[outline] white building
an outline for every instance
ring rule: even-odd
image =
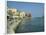
[[[25,17],[25,12],[21,12],[20,15],[21,18]]]

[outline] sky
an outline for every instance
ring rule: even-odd
[[[33,14],[32,15],[32,17],[42,17],[44,14],[44,3],[39,3],[27,2],[23,2],[11,1],[7,1],[7,7],[10,8],[15,8],[19,10],[21,10],[25,12]]]

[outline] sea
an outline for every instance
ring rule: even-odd
[[[23,33],[34,32],[44,32],[44,17],[34,17],[32,18],[30,20],[30,18],[26,20],[27,19],[23,20],[23,21],[16,29],[16,33]]]

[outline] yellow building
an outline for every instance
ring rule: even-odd
[[[8,8],[7,11],[9,14],[14,15],[17,13],[17,9],[12,8]]]
[[[22,18],[25,17],[25,12],[19,12],[21,13],[17,12],[17,9],[11,8],[9,8],[8,11],[9,14],[13,16],[13,18],[18,17]]]
[[[7,11],[10,12],[14,13],[17,12],[17,9],[12,8],[8,8]]]

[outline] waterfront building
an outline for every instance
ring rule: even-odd
[[[25,12],[21,12],[20,15],[21,18],[25,17]]]

